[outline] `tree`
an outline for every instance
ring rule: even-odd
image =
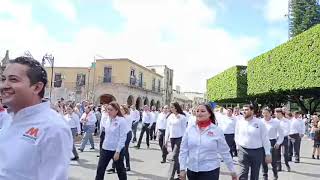
[[[307,30],[311,27],[319,23],[320,23],[320,5],[318,1],[319,0],[289,0],[289,21],[290,19],[289,25],[290,37],[293,37]]]

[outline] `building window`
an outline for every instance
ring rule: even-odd
[[[139,74],[139,80],[138,85],[139,87],[143,87],[143,74],[141,71]]]
[[[61,73],[55,73],[54,80],[54,87],[61,87],[62,83],[62,77]]]
[[[104,67],[104,73],[103,82],[106,83],[111,83],[112,75],[112,67]]]
[[[153,78],[152,83],[152,90],[155,91],[156,87],[155,89],[156,80],[157,79]]]
[[[130,85],[136,85],[136,80],[137,82],[135,71],[134,69],[131,69],[130,74]]]
[[[86,79],[86,75],[84,74],[77,74],[76,83],[76,84],[78,87],[85,86]]]
[[[158,92],[162,91],[161,90],[161,80],[158,80]]]

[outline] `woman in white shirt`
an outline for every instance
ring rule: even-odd
[[[215,123],[215,118],[214,114],[211,109],[210,105],[206,104],[198,105],[196,115],[196,123],[188,128],[185,133],[182,140],[180,154],[179,158],[180,162],[180,179],[185,180],[187,175],[189,180],[218,180],[220,171],[220,164],[221,160],[219,154],[223,159],[228,168],[231,172],[231,175],[233,180],[237,179],[236,171],[233,162],[231,155],[229,151],[229,147],[226,142],[224,135],[222,131]]]
[[[125,144],[125,154],[126,166],[126,170],[129,171],[131,170],[130,166],[130,162],[129,145],[132,138],[132,123],[133,121],[131,116],[130,115],[130,111],[127,105],[121,105],[120,108],[122,114],[123,114],[126,121],[127,136]]]
[[[80,121],[83,125],[84,136],[82,140],[82,143],[79,149],[82,153],[83,152],[86,145],[88,141],[88,139],[91,145],[91,150],[94,149],[93,132],[94,134],[95,129],[96,117],[93,111],[92,110],[92,106],[91,108],[88,104],[86,107],[85,105],[85,111],[82,116],[81,115]]]
[[[105,128],[105,137],[100,154],[97,170],[96,176],[95,180],[103,180],[107,166],[112,158],[114,160],[119,180],[127,180],[127,176],[126,171],[123,160],[124,160],[125,148],[124,149],[127,136],[127,123],[121,112],[119,104],[115,102],[111,102],[107,107],[107,111],[110,117],[107,121]]]
[[[70,160],[78,160],[79,158],[79,157],[74,144],[75,137],[79,135],[81,130],[80,129],[80,121],[79,117],[75,114],[73,110],[73,106],[72,105],[68,105],[66,109],[66,113],[67,112],[64,116],[64,118],[71,129],[72,134],[73,138],[73,148],[72,153],[73,151],[74,158]]]
[[[180,106],[177,102],[175,102],[171,104],[170,108],[171,114],[170,113],[167,119],[167,125],[165,133],[165,146],[166,148],[169,140],[170,140],[173,153],[173,160],[174,162],[170,178],[173,180],[176,172],[179,176],[180,172],[179,155],[181,142],[187,126],[187,119],[185,114],[182,110]]]

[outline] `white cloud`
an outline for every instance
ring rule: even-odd
[[[161,64],[165,64],[174,69],[174,84],[181,85],[183,91],[205,91],[205,87],[206,79],[232,66],[246,63],[250,56],[260,45],[260,40],[256,37],[245,36],[233,37],[223,29],[216,27],[208,27],[208,24],[212,24],[217,17],[214,10],[210,8],[200,0],[157,0],[152,1],[146,0],[137,0],[133,2],[130,0],[114,0],[114,8],[126,19],[123,31],[114,34],[95,27],[84,27],[77,32],[71,42],[63,43],[51,38],[44,27],[30,20],[24,24],[17,24],[23,17],[17,17],[13,20],[7,22],[0,19],[0,27],[6,27],[4,32],[0,34],[0,39],[5,41],[0,41],[0,47],[5,47],[11,49],[16,55],[28,49],[36,58],[41,59],[42,55],[49,51],[55,56],[56,66],[88,66],[92,61],[95,54],[101,55],[107,58],[118,58],[120,57],[129,58],[143,65]],[[164,33],[169,35],[169,39],[163,37]],[[5,49],[0,49],[0,53],[3,54]],[[10,4],[17,6],[17,4]]]
[[[54,9],[55,9],[60,13],[66,17],[69,21],[74,22],[77,20],[77,12],[75,7],[73,3],[69,0],[52,0],[50,3]]]
[[[288,8],[288,0],[268,0],[266,1],[265,10],[265,15],[266,19],[270,22],[274,22],[283,21],[287,20]]]

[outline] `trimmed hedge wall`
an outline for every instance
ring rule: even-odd
[[[318,25],[297,36],[291,40],[249,61],[247,70],[248,82],[248,95],[261,95],[269,93],[287,92],[293,90],[314,89],[320,87],[320,25]]]
[[[219,74],[207,80],[207,90],[208,98],[210,101],[221,102],[226,102],[229,100],[233,100],[240,99],[246,97],[247,91],[247,81],[246,66],[235,66],[231,68],[230,68]]]

